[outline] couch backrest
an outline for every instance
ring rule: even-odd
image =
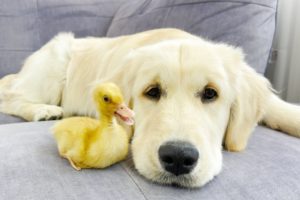
[[[74,32],[77,37],[92,36],[106,36],[106,33],[115,14],[119,7],[123,4],[124,0],[0,0],[0,77],[6,74],[19,71],[25,58],[38,49],[50,39],[59,32],[68,31]]]
[[[0,9],[0,77],[6,74],[17,72],[20,68],[25,58],[34,51],[38,49],[52,37],[59,32],[68,31],[74,32],[77,37],[90,36],[96,36],[101,37],[106,36],[110,37],[133,33],[156,28],[167,27],[173,27],[182,29],[192,33],[212,40],[225,42],[233,45],[242,47],[246,54],[246,58],[249,64],[259,72],[264,73],[271,46],[275,28],[275,24],[277,0],[84,0],[0,0],[1,4]]]

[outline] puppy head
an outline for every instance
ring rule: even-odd
[[[222,165],[222,142],[226,132],[226,142],[230,144],[233,140],[247,140],[248,138],[234,137],[238,128],[234,125],[239,115],[248,115],[236,109],[238,92],[243,91],[242,87],[247,87],[246,83],[240,87],[240,82],[244,82],[243,75],[244,65],[242,53],[234,48],[224,45],[216,45],[199,39],[199,41],[180,40],[168,41],[137,49],[128,56],[127,65],[126,74],[121,85],[131,86],[123,88],[131,102],[136,115],[136,122],[132,146],[132,152],[134,164],[139,173],[153,181],[165,184],[174,184],[186,187],[198,187],[204,185],[220,172]],[[247,122],[243,122],[251,127],[255,126],[256,121],[249,118]],[[242,94],[242,98],[248,97]]]
[[[136,125],[132,145],[133,160],[137,169],[141,174],[154,181],[166,184],[175,184],[187,187],[194,187],[203,185],[220,172],[222,163],[221,149],[223,136],[226,129],[230,113],[230,108],[233,101],[233,94],[227,73],[223,66],[221,57],[217,54],[212,46],[204,42],[200,42],[196,44],[186,41],[181,42],[173,41],[146,47],[135,52],[135,60],[140,62],[132,93],[134,109],[136,113]]]

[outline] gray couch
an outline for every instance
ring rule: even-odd
[[[186,199],[225,200],[229,199],[282,200],[300,200],[300,140],[261,126],[256,128],[246,150],[240,153],[232,153],[224,151],[224,161],[222,173],[212,181],[201,189],[185,189],[154,184],[141,177],[135,170],[130,156],[126,161],[104,170],[83,170],[79,172],[73,170],[66,160],[61,159],[58,155],[54,141],[49,129],[54,122],[25,122],[21,119],[0,113],[0,191],[0,199],[7,200],[21,199],[34,200],[49,199],[53,200],[64,199],[165,199]],[[25,58],[40,47],[58,32],[65,31],[72,31],[77,36],[115,36],[163,27],[176,27],[215,41],[222,41],[242,47],[246,54],[247,61],[260,73],[264,73],[274,34],[277,0],[271,0],[134,0],[35,0],[0,0],[0,77],[19,70]]]

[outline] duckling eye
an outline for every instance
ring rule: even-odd
[[[145,91],[144,95],[148,98],[153,100],[157,100],[157,102],[160,98],[162,93],[161,89],[159,85],[154,85],[156,86],[151,86]]]
[[[105,96],[104,95],[103,100],[108,103],[109,101],[110,103],[110,101],[109,97]]]

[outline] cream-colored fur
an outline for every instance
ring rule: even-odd
[[[249,136],[258,122],[263,122],[272,128],[279,129],[291,135],[300,137],[300,108],[282,101],[273,93],[270,84],[265,78],[258,74],[245,63],[241,50],[224,44],[217,44],[176,29],[161,29],[115,38],[93,38],[75,39],[72,34],[61,34],[57,36],[27,59],[21,71],[17,74],[4,77],[0,82],[0,111],[6,113],[19,116],[30,121],[46,120],[75,115],[96,116],[95,109],[91,100],[91,89],[95,82],[113,81],[120,87],[125,95],[125,100],[134,110],[136,114],[136,123],[132,145],[133,160],[138,171],[147,178],[157,182],[166,183],[175,183],[188,187],[195,187],[202,186],[220,172],[222,165],[222,156],[221,151],[223,141],[226,149],[233,151],[241,151],[246,147]],[[193,144],[200,153],[199,161],[191,173],[177,177],[165,172],[161,166],[158,157],[158,150],[161,144],[172,140],[184,140]],[[157,101],[151,100],[144,95],[146,88],[154,84],[159,84],[164,91],[164,95]],[[203,102],[199,94],[209,85],[214,87],[218,93],[217,99],[211,102]]]

